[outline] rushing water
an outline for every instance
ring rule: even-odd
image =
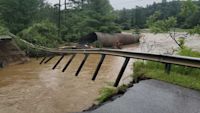
[[[56,57],[47,64],[43,65],[39,65],[40,60],[33,59],[29,62],[25,64],[12,66],[0,70],[0,113],[58,113],[79,112],[91,106],[95,101],[99,94],[99,90],[103,87],[109,84],[113,84],[118,74],[124,60],[124,58],[107,56],[104,62],[95,82],[91,81],[92,76],[94,72],[100,57],[99,55],[90,55],[79,76],[80,77],[75,77],[75,73],[81,62],[84,56],[82,55],[77,55],[67,70],[63,74],[62,69],[68,60],[70,56],[66,56],[55,70],[51,70],[52,67],[57,61],[60,57]],[[166,37],[161,34],[157,35],[149,34],[144,34],[146,35],[144,39],[141,39],[141,44],[130,45],[123,48],[132,51],[137,51],[157,53],[163,53],[170,52],[172,49],[177,47],[175,43],[171,39]],[[130,74],[132,74],[132,60],[128,66],[122,79],[120,84],[127,84],[130,80]],[[200,48],[200,42],[199,38],[194,37],[187,40],[187,45],[197,50]]]

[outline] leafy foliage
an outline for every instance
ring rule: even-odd
[[[171,28],[175,27],[177,22],[176,18],[174,17],[170,17],[167,19],[162,20],[158,20],[158,19],[160,16],[160,12],[156,12],[156,13],[149,17],[149,20],[147,20],[147,24],[151,31],[155,33],[165,32],[169,32]]]
[[[54,24],[49,22],[50,21],[44,21],[40,23],[37,23],[26,29],[19,33],[18,36],[27,41],[33,44],[49,47],[55,47],[60,43],[63,41],[57,37],[57,28]]]
[[[0,35],[8,35],[9,34],[9,30],[2,26],[0,26]]]
[[[181,13],[179,13],[183,16],[187,16],[196,12],[198,8],[198,6],[191,1],[193,0],[185,0],[187,1],[183,1],[183,3],[181,7]]]
[[[3,20],[6,27],[9,28],[10,31],[15,34],[27,27],[32,23],[35,14],[36,14],[39,4],[39,0],[0,0],[0,18]]]
[[[126,28],[131,29],[129,28],[134,28],[137,26],[140,28],[146,28],[147,22],[147,21],[151,15],[156,14],[154,13],[159,12],[160,14],[159,18],[156,19],[161,20],[165,20],[171,17],[177,18],[177,23],[176,27],[181,28],[192,28],[197,25],[200,24],[200,18],[199,20],[200,14],[199,8],[200,4],[200,1],[196,1],[188,0],[184,1],[178,0],[174,0],[170,1],[168,0],[168,2],[164,1],[161,3],[153,3],[152,5],[148,5],[145,7],[138,7],[131,9],[124,9],[115,11],[115,12],[118,16],[117,15],[116,23],[120,24],[123,27],[121,28]]]
[[[74,6],[73,9],[68,9],[62,12],[66,13],[65,14],[63,18],[64,18],[62,29],[62,34],[63,40],[68,41],[76,41],[81,37],[91,32],[99,31],[100,32],[112,33],[117,32],[121,32],[121,30],[119,26],[113,22],[115,20],[115,16],[113,12],[112,6],[110,4],[108,0],[87,0],[82,2],[79,0],[75,0],[77,1],[71,1],[73,5],[74,4],[78,4]]]
[[[200,25],[198,25],[193,28],[195,29],[190,30],[190,34],[199,34],[200,36]]]

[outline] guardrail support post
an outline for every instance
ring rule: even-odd
[[[65,55],[62,55],[61,57],[57,62],[52,69],[54,70],[60,62],[61,62]]]
[[[40,64],[41,64],[45,61],[47,57],[46,56],[41,60]]]
[[[51,56],[52,57],[48,57],[50,58],[48,59],[43,63],[46,64],[56,56]]]
[[[73,54],[66,65],[65,66],[62,71],[62,72],[66,72],[65,71],[68,67],[76,55],[77,54]]]
[[[121,69],[117,78],[115,82],[114,87],[117,87],[118,86],[121,79],[126,68],[130,60],[131,59],[127,57],[125,60],[125,61]]]
[[[171,64],[167,63],[165,65],[165,72],[168,74],[170,74],[171,68]]]
[[[78,76],[81,70],[87,59],[89,55],[90,54],[85,54],[85,56],[78,69],[75,75]]]
[[[105,54],[102,54],[101,58],[98,65],[97,66],[97,67],[93,76],[92,80],[95,81],[98,73],[101,67],[101,65],[102,65],[104,60],[106,56]]]

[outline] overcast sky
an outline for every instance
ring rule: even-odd
[[[163,0],[110,0],[111,5],[115,8],[113,9],[123,9],[124,8],[129,9],[133,8],[137,5],[138,6],[146,6],[148,4],[153,4],[153,2],[160,2]],[[58,3],[59,0],[45,0],[48,1],[48,2],[53,4]],[[64,0],[60,0],[63,2],[64,4]]]

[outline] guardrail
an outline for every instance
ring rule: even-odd
[[[73,60],[77,53],[78,54],[84,54],[85,56],[75,75],[78,76],[81,70],[90,54],[100,54],[101,56],[101,58],[93,75],[92,80],[95,81],[102,64],[104,60],[107,55],[113,56],[124,57],[125,59],[125,60],[117,78],[115,82],[114,86],[117,87],[129,62],[131,58],[158,62],[165,63],[165,71],[170,74],[171,64],[173,64],[190,67],[199,68],[200,68],[200,58],[187,57],[179,56],[175,56],[159,54],[155,54],[136,52],[122,50],[110,49],[70,49],[66,50],[52,49],[48,49],[48,52],[51,53],[51,56],[47,57],[47,56],[43,58],[40,64],[47,63],[52,59],[53,59],[55,55],[61,55],[61,57],[56,63],[53,67],[52,69],[55,69],[65,56],[70,54],[72,55],[69,60],[65,66],[62,71],[65,72],[65,71]]]

